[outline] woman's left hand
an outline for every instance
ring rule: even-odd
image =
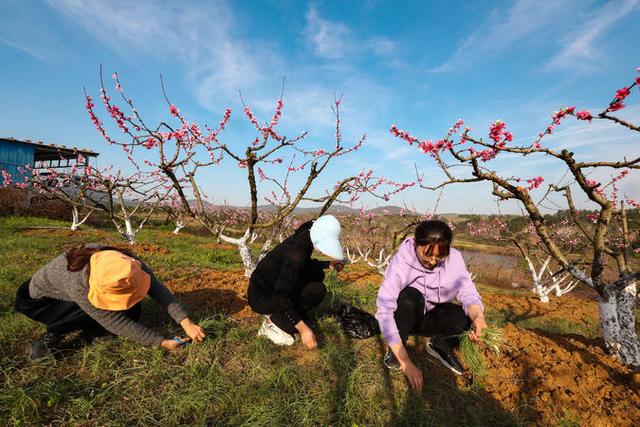
[[[335,260],[331,260],[330,262],[329,260],[329,268],[334,269],[338,272],[340,272],[343,270],[344,266],[344,262]]]
[[[199,342],[203,341],[206,336],[204,329],[195,323],[192,322],[189,318],[185,318],[181,323],[181,325],[187,335],[194,341],[199,341]]]
[[[488,327],[483,315],[478,315],[473,321],[473,329],[469,335],[470,340],[476,343],[480,341],[482,330]]]

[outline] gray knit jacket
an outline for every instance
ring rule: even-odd
[[[159,333],[131,319],[122,312],[98,309],[89,302],[88,297],[89,288],[87,266],[82,270],[75,272],[68,271],[66,254],[62,254],[37,271],[33,276],[30,282],[29,289],[30,297],[36,299],[45,297],[77,303],[79,307],[108,331],[118,336],[123,336],[148,346],[159,346],[164,337]],[[151,278],[150,288],[148,294],[164,308],[178,324],[188,315],[170,290],[161,282],[157,279],[151,270],[145,263],[141,262],[143,270],[149,274]],[[103,245],[95,244],[88,244],[87,247],[103,247]]]

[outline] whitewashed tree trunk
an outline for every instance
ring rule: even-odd
[[[250,231],[251,230],[247,229],[242,237],[238,238],[233,238],[225,235],[219,232],[219,239],[225,242],[236,245],[238,248],[239,253],[245,269],[245,276],[249,278],[251,274],[255,269],[256,264],[253,259],[248,242],[250,238]]]
[[[363,254],[363,252],[359,250],[359,252],[363,260],[365,260],[368,265],[375,268],[380,275],[384,275],[384,274],[393,254],[385,255],[385,250],[381,249],[376,259],[371,259],[368,257],[370,250]]]
[[[177,235],[180,231],[181,229],[185,227],[186,224],[182,221],[180,220],[176,220],[175,223],[175,228],[172,233],[172,234]]]
[[[361,257],[360,256],[356,256],[355,252],[353,252],[347,247],[345,248],[346,256],[346,257],[350,264],[354,264],[360,261],[361,259]]]
[[[547,267],[552,257],[548,257],[542,265],[539,271],[537,273],[532,260],[528,257],[525,258],[528,268],[533,280],[533,290],[534,294],[538,296],[541,302],[545,303],[549,303],[549,298],[547,293],[545,293],[545,288],[543,285],[541,278],[544,271]]]
[[[549,292],[553,291],[558,298],[574,289],[577,286],[578,282],[577,280],[570,280],[570,275],[565,275],[561,277],[551,276],[552,284],[549,288]],[[564,282],[564,287],[562,286]]]
[[[636,366],[640,366],[640,344],[635,328],[635,319],[634,312],[637,289],[635,282],[623,290],[617,291],[610,291],[606,297],[601,297],[598,302],[600,317],[600,323],[602,335],[607,349],[611,354],[626,364]]]
[[[125,230],[124,233],[121,233],[123,237],[128,243],[132,245],[135,244],[137,231],[134,231],[131,220],[129,216],[126,216],[124,219]]]
[[[248,228],[242,237],[238,238],[234,238],[224,235],[221,231],[218,235],[219,239],[225,242],[236,245],[238,248],[239,253],[245,269],[245,276],[250,277],[257,265],[267,254],[273,240],[273,236],[267,239],[263,245],[255,261],[252,255],[249,244],[256,239],[252,239],[252,234]]]
[[[578,280],[571,280],[571,276],[566,273],[559,276],[555,276],[547,269],[552,258],[548,257],[541,265],[540,269],[537,271],[531,259],[527,256],[525,260],[527,263],[528,269],[533,281],[533,293],[539,298],[542,303],[549,303],[549,294],[554,292],[557,297],[559,297],[571,291],[578,284]]]
[[[270,237],[270,238],[266,240],[262,247],[256,260],[256,265],[266,256],[269,251],[270,250],[273,239],[273,237]]]
[[[89,212],[81,221],[80,218],[80,214],[78,206],[72,205],[72,223],[70,227],[71,231],[76,231],[88,218],[91,215],[93,211],[91,209]]]
[[[346,250],[346,256],[352,265],[353,264],[360,262],[366,263],[369,266],[375,268],[380,275],[384,275],[384,274],[392,256],[392,254],[388,255],[385,255],[385,249],[381,249],[378,254],[377,258],[370,258],[371,250],[363,251],[361,248],[357,247],[355,248],[360,256],[356,256],[355,251],[352,252],[348,247]]]

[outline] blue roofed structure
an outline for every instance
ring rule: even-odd
[[[13,183],[19,183],[23,181],[23,177],[18,168],[28,165],[34,169],[67,168],[75,164],[79,154],[84,157],[86,164],[88,164],[91,158],[96,158],[99,154],[90,150],[44,143],[43,141],[20,140],[9,137],[10,138],[0,138],[0,171],[5,170],[10,174]],[[0,174],[0,182],[3,180]]]

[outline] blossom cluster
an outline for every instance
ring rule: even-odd
[[[579,120],[585,120],[591,122],[593,118],[592,114],[588,111],[587,110],[583,110],[576,113],[575,114],[576,118]]]
[[[394,136],[404,140],[411,145],[415,143],[417,144],[418,148],[422,153],[434,155],[445,150],[450,150],[454,144],[450,138],[459,131],[464,123],[463,119],[458,119],[453,126],[449,129],[446,137],[434,142],[431,140],[420,140],[407,132],[398,128],[395,124],[390,126],[390,133]],[[462,136],[459,143],[460,144],[464,144],[464,136]]]
[[[2,182],[2,187],[7,187],[11,185],[12,183],[12,178],[8,171],[7,171],[3,169],[1,170]]]
[[[537,188],[541,185],[544,180],[543,176],[538,176],[532,179],[526,180],[526,183],[529,184],[526,190],[529,191]]]
[[[635,78],[634,83],[629,86],[625,86],[617,90],[612,101],[606,111],[611,112],[619,110],[625,108],[624,101],[630,94],[633,87],[637,85],[640,86],[640,76]],[[640,73],[640,67],[636,70]]]
[[[481,237],[490,238],[494,240],[499,240],[503,238],[508,229],[506,222],[501,216],[496,216],[490,219],[481,218],[478,222],[471,222],[467,224],[467,229],[470,234],[475,237]]]
[[[109,137],[104,128],[102,122],[98,118],[95,113],[93,109],[95,106],[92,99],[89,95],[86,95],[86,102],[85,107],[87,110],[91,120],[98,131],[109,144],[113,144],[114,141]]]
[[[480,151],[475,150],[473,147],[469,149],[470,154],[475,158],[479,158],[481,161],[486,162],[495,158],[501,149],[505,147],[507,143],[513,141],[513,134],[507,129],[505,121],[498,120],[489,126],[489,136],[495,143],[492,148],[486,148]]]
[[[507,130],[505,121],[498,120],[490,125],[489,136],[496,144],[499,147],[503,147],[507,142],[511,142],[513,137],[510,131]]]

